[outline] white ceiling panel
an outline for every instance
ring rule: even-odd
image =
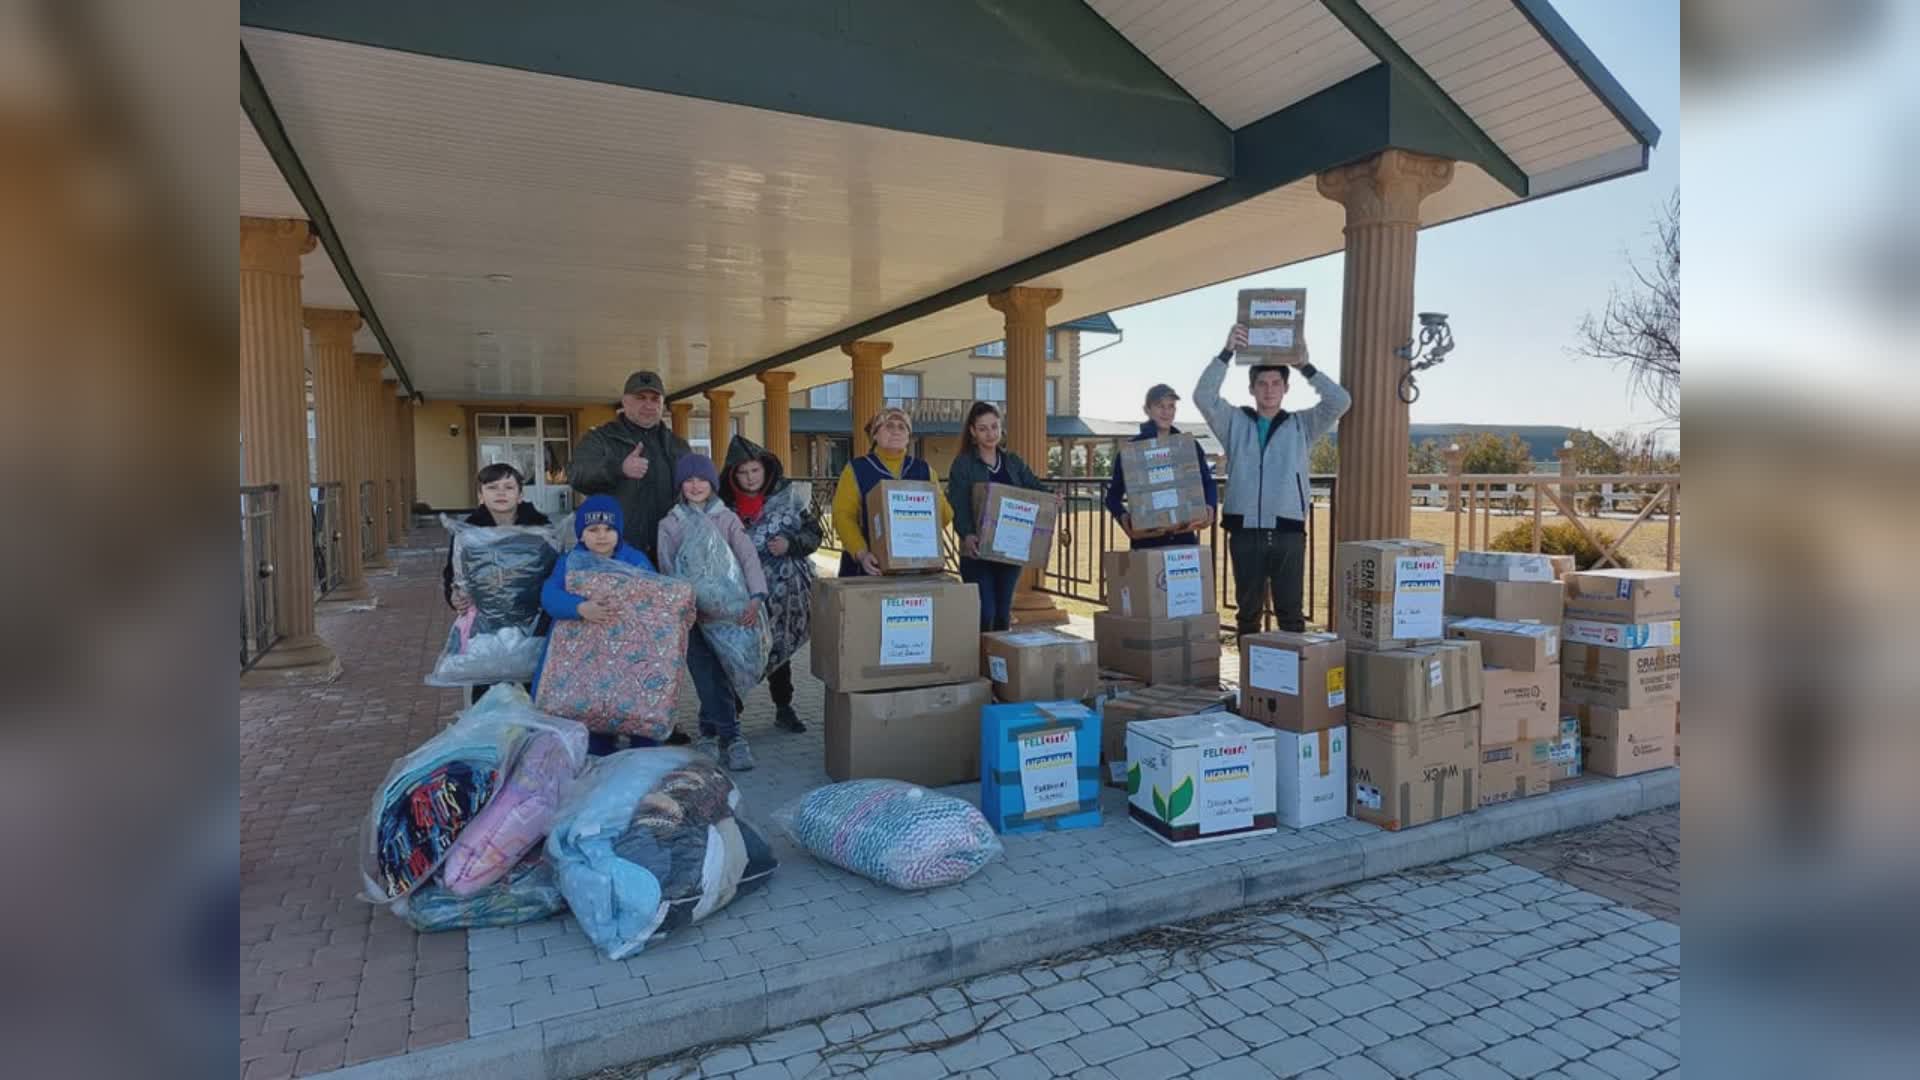
[[[1316,0],[1087,0],[1091,7],[1226,126],[1235,130],[1376,65],[1378,59]]]
[[[1215,178],[964,142],[271,32],[243,29],[243,40],[377,310],[416,382],[428,395],[499,395],[602,401],[635,366],[653,366],[676,386],[768,356],[989,272],[1214,182]]]

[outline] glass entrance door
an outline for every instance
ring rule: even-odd
[[[566,480],[572,445],[569,415],[483,413],[475,415],[476,459],[481,467],[501,461],[513,465],[525,479],[525,499],[556,521],[572,512],[574,496]]]

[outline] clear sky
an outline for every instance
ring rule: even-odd
[[[1604,431],[1657,426],[1662,418],[1643,401],[1629,397],[1625,376],[1604,362],[1569,357],[1581,316],[1604,305],[1610,284],[1627,276],[1625,253],[1645,253],[1657,211],[1679,183],[1679,4],[1650,0],[1555,0],[1555,6],[1663,133],[1646,172],[1426,230],[1419,237],[1415,309],[1448,312],[1458,347],[1445,363],[1420,375],[1421,398],[1410,411],[1415,423],[1562,424]],[[1103,419],[1138,419],[1145,388],[1164,379],[1187,395],[1204,359],[1219,349],[1232,322],[1238,289],[1250,287],[1305,287],[1309,295],[1308,346],[1316,365],[1338,376],[1343,255],[1337,254],[1111,313],[1125,333],[1123,342],[1090,359],[1082,381],[1082,414]],[[1198,412],[1183,400],[1180,420],[1198,425]],[[1086,349],[1113,340],[1089,336]]]

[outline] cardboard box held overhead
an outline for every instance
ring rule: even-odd
[[[835,781],[876,778],[898,779],[930,787],[973,782],[979,778],[979,712],[990,700],[987,680],[975,679],[957,684],[873,693],[827,693],[824,736],[826,772]]]
[[[1349,711],[1383,719],[1414,721],[1478,706],[1483,700],[1482,664],[1478,641],[1454,641],[1378,652],[1355,650],[1347,653]]]
[[[1274,734],[1277,779],[1276,810],[1279,823],[1290,828],[1299,829],[1347,817],[1349,805],[1349,756],[1347,748],[1347,727],[1343,725],[1310,733],[1276,730]]]
[[[1044,566],[1053,551],[1059,503],[1053,492],[1031,490],[998,483],[976,483],[973,487],[973,504],[978,515],[979,559],[1021,566]]]
[[[979,673],[979,598],[976,586],[940,576],[821,578],[812,588],[811,671],[833,691],[866,692],[973,680]]]
[[[1476,774],[1480,763],[1477,708],[1410,723],[1349,714],[1349,756],[1352,785],[1352,816],[1394,831],[1460,814],[1477,807]]]
[[[1351,642],[1369,649],[1393,649],[1443,637],[1444,548],[1438,544],[1408,539],[1341,542],[1337,547],[1334,582],[1341,634]]]
[[[1102,722],[1102,757],[1105,777],[1110,786],[1125,787],[1127,762],[1125,735],[1128,724],[1138,721],[1225,711],[1231,704],[1232,694],[1217,688],[1163,685],[1143,688],[1106,701],[1100,710]]]
[[[1346,643],[1337,634],[1270,632],[1239,637],[1241,688],[1240,715],[1279,729],[1297,732],[1315,732],[1339,726],[1345,723],[1347,694]]]
[[[1487,667],[1482,672],[1483,693],[1481,738],[1484,744],[1489,745],[1533,739],[1548,739],[1556,736],[1561,715],[1561,671],[1557,666],[1538,671]]]
[[[1563,647],[1562,694],[1564,703],[1595,705],[1624,709],[1680,701],[1681,675],[1681,653],[1677,648],[1656,647],[1625,649],[1569,643]]]
[[[1129,817],[1145,830],[1174,847],[1274,832],[1276,827],[1275,731],[1229,713],[1212,714],[1141,721],[1130,724],[1127,733],[1127,784]]]
[[[1201,545],[1108,552],[1103,556],[1103,574],[1111,612],[1126,617],[1160,619],[1179,618],[1216,612],[1215,583],[1211,548]]]
[[[1134,676],[1151,685],[1168,684],[1218,686],[1221,650],[1217,613],[1162,620],[1124,617],[1101,611],[1093,616],[1100,667]]]
[[[1559,661],[1560,628],[1552,624],[1512,622],[1481,618],[1455,619],[1447,624],[1446,635],[1451,639],[1480,641],[1484,666],[1537,671],[1556,665]]]
[[[1151,535],[1180,529],[1205,518],[1208,511],[1202,478],[1198,443],[1191,434],[1175,433],[1164,436],[1120,444],[1117,458],[1125,483],[1124,501],[1131,527],[1136,535]]]
[[[1306,290],[1301,288],[1240,290],[1237,300],[1237,321],[1248,328],[1248,346],[1235,354],[1235,362],[1240,365],[1299,364],[1305,359],[1304,319],[1306,306]]]
[[[868,520],[868,542],[884,573],[910,573],[943,570],[945,565],[939,516],[939,492],[931,482],[887,479],[879,482],[867,494],[865,508]]]
[[[1448,615],[1486,618],[1504,621],[1541,623],[1558,626],[1562,620],[1565,597],[1564,585],[1551,582],[1498,582],[1449,574],[1446,579],[1445,610]]]
[[[1626,776],[1674,765],[1677,736],[1677,703],[1668,702],[1629,709],[1615,709],[1602,706],[1576,705],[1571,709],[1580,724],[1585,767],[1591,772],[1608,776]]]
[[[1680,575],[1676,572],[1656,570],[1606,569],[1574,572],[1565,576],[1565,617],[1625,623],[1648,623],[1681,619]]]
[[[1053,629],[1032,629],[981,634],[983,672],[992,683],[995,699],[1006,702],[1077,700],[1094,694],[1098,684],[1095,642]]]

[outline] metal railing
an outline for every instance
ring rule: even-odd
[[[315,600],[325,597],[344,581],[343,532],[342,528],[344,485],[336,481],[312,485]]]
[[[363,561],[370,561],[378,557],[383,533],[375,530],[375,512],[377,501],[375,480],[361,481],[359,493],[359,535]]]
[[[241,527],[240,560],[242,606],[240,659],[243,670],[253,664],[279,640],[274,584],[273,539],[279,491],[276,484],[241,487]]]

